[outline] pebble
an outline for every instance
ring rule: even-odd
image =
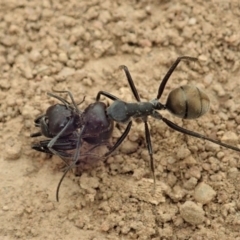
[[[233,179],[238,179],[236,178],[240,177],[240,173],[239,170],[235,167],[233,167],[229,169],[228,174],[228,178]]]
[[[194,166],[190,168],[186,171],[186,178],[187,176],[191,177],[195,177],[196,179],[200,179],[201,177],[201,171],[199,167],[198,166]]]
[[[66,53],[62,52],[61,52],[58,57],[58,60],[63,63],[66,63],[68,61],[68,57]]]
[[[121,146],[121,152],[126,153],[124,154],[129,154],[137,151],[138,147],[138,143],[127,140],[126,141],[125,140]]]
[[[187,146],[182,146],[178,149],[177,153],[177,157],[179,160],[187,158],[191,153],[189,149],[187,148],[185,147]]]
[[[8,211],[9,209],[9,207],[5,205],[5,206],[2,207],[3,212],[4,211]]]
[[[203,182],[201,182],[195,189],[194,196],[195,200],[200,203],[205,204],[209,203],[216,195],[216,193],[211,186],[210,186]]]
[[[21,142],[11,138],[10,138],[6,141],[5,146],[6,159],[9,160],[17,160],[21,155],[22,146]]]
[[[40,52],[37,50],[32,50],[30,53],[29,57],[31,61],[35,63],[41,60],[42,57]]]
[[[228,132],[225,132],[221,139],[221,141],[231,144],[237,144],[238,142],[238,135],[237,137],[236,133],[230,131],[226,131]]]
[[[86,175],[88,174],[82,174],[82,176],[80,178],[80,186],[84,189],[97,188],[99,185],[99,179],[95,177],[90,177]]]
[[[224,89],[223,88],[221,84],[217,83],[215,83],[213,87],[213,88],[217,93],[219,97],[222,97],[226,94]]]
[[[188,190],[190,190],[194,189],[196,185],[198,180],[196,179],[198,178],[192,177],[191,178],[187,180],[184,184],[184,188]]]
[[[190,18],[188,22],[190,26],[191,25],[195,25],[197,23],[197,19],[195,18]]]
[[[180,208],[180,214],[183,219],[187,222],[193,225],[201,224],[204,220],[204,214],[205,214],[202,208],[192,201],[186,201]]]
[[[75,73],[75,69],[73,68],[65,67],[59,72],[58,77],[63,78],[65,78],[69,76],[74,74]]]
[[[207,74],[204,78],[203,81],[206,85],[207,86],[208,86],[213,82],[214,78],[214,77],[212,73]]]

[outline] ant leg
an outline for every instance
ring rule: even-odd
[[[140,97],[133,81],[130,73],[127,67],[128,66],[122,65],[118,67],[123,70],[124,70],[125,73],[127,78],[128,82],[133,94],[134,94],[135,99],[139,102],[141,101],[140,98]]]
[[[104,153],[104,157],[107,157],[117,149],[121,144],[124,140],[128,134],[130,130],[132,125],[132,121],[130,121],[127,126],[125,130],[121,136],[110,150],[105,155]]]
[[[41,120],[44,116],[45,118],[45,115],[42,115],[38,117],[34,120],[35,124],[35,127],[37,127],[41,128]],[[43,132],[38,132],[36,133],[30,134],[30,137],[36,137],[44,135],[41,133]],[[47,128],[45,125],[43,126]]]
[[[53,154],[47,147],[48,142],[49,144],[49,140],[45,141],[41,141],[38,143],[36,143],[31,146],[34,150],[48,154],[53,155]],[[61,149],[57,150],[57,155],[61,158],[67,158],[71,157],[71,154],[68,153],[63,151],[63,148],[62,150],[61,146],[62,145],[58,146],[56,144],[53,146],[57,149],[59,146]]]
[[[30,134],[30,137],[37,137],[42,136],[42,133],[41,132],[37,132],[37,133]]]
[[[36,127],[40,127],[40,121],[42,118],[43,117],[46,115],[41,115],[34,120],[35,126]]]
[[[166,84],[168,80],[178,65],[182,60],[197,61],[198,59],[193,57],[185,56],[181,56],[183,57],[178,57],[177,59],[170,68],[162,80],[158,90],[158,93],[156,99],[160,99],[161,96],[164,90]]]
[[[72,164],[67,167],[60,180],[57,187],[56,192],[56,199],[58,203],[59,201],[59,193],[60,187],[62,182],[69,170],[70,170],[75,166],[75,162],[72,163]]]
[[[232,146],[228,144],[223,143],[217,140],[212,139],[205,136],[199,133],[185,129],[175,124],[169,120],[165,118],[162,118],[162,122],[163,120],[168,126],[177,131],[194,137],[206,140],[212,142],[216,144],[224,147],[227,148],[240,152],[240,149],[236,147]]]
[[[220,141],[212,139],[201,134],[187,129],[181,127],[177,125],[169,120],[165,118],[159,113],[155,111],[151,116],[155,118],[156,119],[161,120],[165,123],[171,128],[175,130],[184,134],[185,134],[198,138],[212,142],[216,144],[224,147],[227,148],[240,152],[240,148],[235,147],[228,144],[223,143]]]
[[[76,147],[76,151],[74,156],[72,164],[68,165],[68,166],[65,171],[58,184],[56,192],[56,199],[58,203],[59,200],[59,190],[62,182],[69,170],[71,170],[75,165],[76,167],[76,164],[78,160],[80,154],[80,150],[81,140],[83,133],[86,127],[86,125],[84,125],[81,130],[79,134],[79,135]]]
[[[99,91],[96,97],[96,101],[99,101],[101,96],[101,95],[106,97],[114,101],[117,100],[121,100],[119,98],[107,92],[103,91]]]
[[[79,158],[80,152],[81,141],[83,133],[86,127],[86,125],[83,125],[79,134],[76,146],[76,150],[73,160],[74,164],[76,164]]]
[[[78,109],[77,105],[82,104],[84,102],[85,98],[85,95],[82,101],[78,104],[76,104],[76,103],[71,92],[69,91],[60,91],[52,89],[54,92],[61,93],[67,93],[71,100],[73,105],[78,112],[83,113]],[[57,97],[55,94],[54,97]],[[52,94],[50,93],[50,95],[54,95]],[[61,101],[59,98],[58,99]]]
[[[147,121],[144,121],[145,129],[145,136],[147,144],[148,151],[150,158],[150,168],[153,176],[154,186],[154,190],[155,192],[156,185],[156,181],[155,170],[153,156],[152,147],[150,133]]]
[[[62,102],[62,103],[68,107],[70,104],[68,101],[61,97],[49,92],[47,92],[47,95],[51,97],[55,98]]]
[[[68,121],[68,122],[64,127],[56,136],[51,139],[47,146],[50,151],[54,154],[60,157],[61,157],[58,153],[57,151],[52,148],[61,135],[62,135],[69,125],[70,125],[71,121]],[[69,165],[65,159],[61,159],[67,164],[65,165]]]

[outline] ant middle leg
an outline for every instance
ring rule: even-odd
[[[128,82],[133,94],[134,94],[135,99],[139,102],[141,101],[140,98],[140,97],[134,83],[130,73],[127,66],[123,65],[119,66],[119,68],[123,70],[124,70],[125,73],[127,78]]]

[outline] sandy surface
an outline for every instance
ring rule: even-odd
[[[197,63],[181,63],[166,87],[161,102],[165,103],[169,92],[180,85],[193,84],[205,90],[211,100],[210,112],[196,120],[183,120],[175,117],[166,111],[162,112],[165,117],[183,127],[197,131],[208,136],[240,147],[240,100],[240,36],[239,32],[240,10],[239,3],[228,3],[221,1],[180,1],[101,1],[97,0],[83,1],[54,1],[0,0],[0,120],[1,137],[0,152],[0,239],[9,239],[180,239],[240,239],[240,214],[239,181],[240,153],[204,141],[175,132],[160,121],[149,118],[155,160],[157,183],[156,194],[151,196],[152,180],[149,168],[149,158],[144,139],[143,123],[135,121],[130,134],[119,150],[105,162],[100,161],[83,171],[80,178],[70,172],[65,179],[60,190],[60,203],[56,202],[55,193],[58,182],[62,175],[63,162],[56,156],[49,158],[44,154],[31,150],[31,145],[34,140],[29,137],[30,133],[36,132],[33,120],[38,116],[44,113],[49,106],[57,102],[45,94],[53,89],[70,90],[79,103],[85,95],[85,102],[81,105],[82,109],[92,103],[98,91],[105,90],[127,101],[132,101],[133,97],[123,73],[117,69],[120,64],[128,65],[142,100],[150,100],[155,98],[160,81],[168,69],[178,56],[187,55],[200,58]],[[122,130],[115,127],[112,142],[114,143]]]

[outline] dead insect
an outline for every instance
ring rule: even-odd
[[[32,144],[32,148],[38,151],[58,155],[69,167],[69,163],[65,159],[74,159],[74,161],[67,170],[60,182],[58,187],[56,196],[58,202],[58,193],[60,185],[66,173],[72,168],[77,166],[80,158],[84,155],[94,156],[94,154],[89,152],[100,145],[106,145],[110,150],[109,140],[112,134],[113,128],[113,122],[106,114],[106,104],[98,101],[89,105],[84,111],[80,111],[70,91],[54,91],[60,93],[66,93],[70,96],[72,103],[70,103],[66,100],[52,93],[47,94],[59,100],[64,104],[56,104],[48,108],[45,114],[35,119],[35,126],[40,128],[39,132],[29,135],[32,137],[44,136],[48,138]],[[80,149],[82,141],[84,141],[94,146],[86,153],[80,155]],[[70,150],[75,150],[74,154],[68,152]]]

